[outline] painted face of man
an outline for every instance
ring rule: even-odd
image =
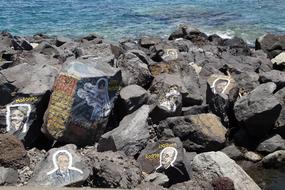
[[[224,92],[223,91],[226,87],[228,83],[228,81],[227,80],[223,80],[221,79],[217,81],[215,86],[216,90],[216,92],[220,93]]]
[[[171,149],[168,149],[164,151],[161,156],[162,156],[161,160],[161,164],[164,168],[168,168],[171,164],[171,163],[174,159],[175,155],[175,151]]]
[[[64,155],[59,155],[57,159],[57,164],[60,170],[64,172],[68,170],[69,163],[69,159],[68,156],[63,154]]]
[[[16,129],[20,129],[19,128],[23,121],[25,117],[24,113],[18,110],[13,110],[11,113],[11,121],[13,125]]]

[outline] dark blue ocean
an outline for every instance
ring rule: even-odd
[[[255,38],[266,32],[281,33],[285,33],[285,0],[0,0],[0,30],[7,30],[15,35],[32,35],[39,32],[51,35],[81,36],[93,32],[97,33],[111,40],[117,40],[126,37],[137,37],[141,35],[149,35],[163,36],[167,35],[180,23],[189,23],[198,27],[206,33],[217,33],[223,36],[239,36],[245,38],[249,42],[253,42]]]

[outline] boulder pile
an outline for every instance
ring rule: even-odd
[[[241,38],[224,39],[216,35],[207,35],[198,29],[188,25],[180,25],[167,39],[149,36],[125,40],[118,43],[110,42],[94,34],[77,39],[71,39],[64,37],[51,37],[41,34],[30,37],[18,37],[5,32],[0,33],[0,185],[32,186],[121,188],[126,189],[197,189],[258,190],[262,188],[237,164],[243,161],[257,164],[265,168],[279,168],[285,166],[285,74],[284,69],[285,59],[285,36],[268,34],[258,38],[254,50]]]

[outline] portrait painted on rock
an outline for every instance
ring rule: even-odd
[[[225,78],[217,78],[213,83],[211,87],[212,89],[214,94],[220,93],[224,93],[228,87],[230,83],[230,80]]]
[[[174,49],[166,49],[165,48],[164,53],[162,57],[163,60],[168,61],[176,60],[178,57],[178,50]]]
[[[98,78],[96,79],[86,79],[78,81],[78,87],[74,103],[72,107],[72,112],[74,116],[78,122],[83,123],[94,122],[99,121],[109,116],[112,108],[112,101],[115,95],[115,91],[110,91],[109,86],[109,82],[107,78]]]
[[[171,86],[170,88],[165,91],[161,96],[160,94],[159,101],[159,105],[167,110],[171,112],[175,112],[176,111],[179,98],[180,94],[181,95],[179,91],[177,86]]]
[[[54,153],[52,159],[53,164],[54,168],[51,171],[47,172],[51,185],[56,186],[63,186],[71,183],[76,181],[78,179],[83,175],[83,171],[77,168],[72,166],[72,157],[71,153],[66,150],[59,150]]]
[[[178,153],[176,149],[177,148],[171,147],[165,147],[160,153],[160,164],[156,169],[156,170],[163,169],[168,169],[170,167],[174,167],[174,163],[176,160]]]
[[[27,133],[28,129],[28,127],[27,125],[31,111],[31,105],[29,104],[12,104],[14,105],[10,105],[6,106],[7,113],[6,114],[6,128],[7,132],[16,136],[19,137],[23,134]]]

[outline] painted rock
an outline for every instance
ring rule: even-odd
[[[71,62],[64,67],[55,82],[47,111],[45,117],[45,123],[43,129],[44,133],[52,136],[55,140],[82,145],[95,143],[104,131],[110,114],[112,110],[114,101],[117,97],[118,92],[121,80],[121,72],[111,67],[110,65],[101,63],[93,63],[86,60],[86,63],[78,62]]]
[[[175,85],[174,85],[167,88],[159,94],[159,95],[156,106],[155,107],[151,113],[150,116],[151,117],[153,122],[156,123],[168,117],[173,116],[177,116],[181,114],[182,110],[182,95],[181,95],[179,87]]]
[[[228,126],[233,113],[230,113],[230,110],[232,110],[233,105],[238,95],[238,91],[236,82],[235,81],[232,77],[228,76],[213,74],[208,78],[207,83],[206,101],[209,105],[209,107],[211,111],[222,119],[222,123],[226,126]]]
[[[23,141],[26,146],[32,144],[40,134],[40,128],[38,124],[43,116],[45,107],[44,102],[46,102],[46,96],[18,96],[13,102],[3,107],[0,111],[0,124],[1,128],[8,133],[12,134],[18,138],[18,139]]]
[[[138,158],[138,161],[141,167],[142,171],[149,174],[154,172],[158,172],[163,173],[168,176],[170,184],[173,184],[189,180],[190,178],[190,171],[191,173],[190,164],[186,160],[184,153],[183,145],[179,138],[171,138],[173,139],[164,140],[154,143],[149,143],[145,149],[143,150]]]
[[[35,167],[34,175],[28,183],[28,185],[33,186],[48,186],[61,187],[69,185],[76,186],[80,184],[86,180],[90,174],[90,170],[83,164],[84,160],[76,151],[76,146],[71,144],[70,144],[63,147],[51,149],[47,154],[45,158]]]

